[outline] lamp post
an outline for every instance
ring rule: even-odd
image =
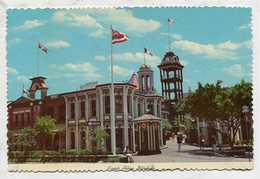
[[[249,142],[248,127],[248,123],[247,125],[248,119],[247,114],[249,111],[248,106],[245,106],[245,104],[242,108],[242,113],[246,114],[245,115],[246,128],[247,138],[248,153],[249,163],[250,161],[250,155],[249,146]]]

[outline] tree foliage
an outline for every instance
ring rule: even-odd
[[[235,141],[235,135],[241,124],[241,122],[244,118],[242,111],[242,106],[247,105],[250,110],[249,117],[251,120],[252,114],[252,83],[241,80],[241,82],[237,84],[232,87],[221,87],[222,81],[218,80],[215,84],[210,84],[208,83],[203,86],[200,82],[198,85],[198,89],[194,92],[190,94],[185,103],[183,110],[190,113],[193,117],[198,117],[203,120],[207,121],[210,126],[214,128],[223,136],[227,135],[230,146],[232,147]],[[226,134],[224,131],[217,128],[216,121],[220,123],[222,126],[226,127],[228,132]]]
[[[168,119],[164,119],[162,122],[162,125],[164,129],[171,130],[173,126],[172,125],[169,121]]]

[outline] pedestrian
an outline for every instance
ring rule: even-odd
[[[180,152],[181,147],[183,138],[182,137],[182,136],[180,132],[178,132],[177,139],[178,148],[178,152]]]
[[[175,134],[176,133],[172,132],[172,139],[174,143]]]
[[[212,149],[215,153],[217,149],[216,148],[217,143],[217,139],[215,135],[212,135]]]
[[[123,151],[123,155],[127,157],[128,163],[133,163],[134,161],[131,154],[129,152],[129,146],[126,146]]]
[[[204,151],[204,146],[205,140],[203,134],[200,134],[199,139],[200,150],[203,149]]]

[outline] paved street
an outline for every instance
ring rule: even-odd
[[[184,145],[182,145],[181,150],[182,151],[178,153],[176,139],[174,142],[170,140],[165,144],[169,147],[165,149],[162,149],[162,154],[141,156],[133,156],[134,161],[138,163],[144,163],[165,162],[248,162],[248,158],[243,158],[229,157],[217,154],[213,155],[215,156],[210,156],[205,153],[211,153],[212,155],[211,148],[204,148],[205,152],[200,152],[200,148],[196,146]],[[198,153],[204,153],[206,154],[204,155],[198,155]]]

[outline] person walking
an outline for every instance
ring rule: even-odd
[[[172,132],[172,139],[174,143],[175,134],[176,133]]]
[[[177,137],[178,151],[179,152],[180,152],[183,138],[180,132],[178,132]]]
[[[128,163],[133,163],[134,161],[131,154],[129,152],[129,146],[126,146],[123,151],[123,155],[127,156]]]
[[[203,134],[200,134],[199,139],[200,150],[203,149],[204,151],[204,146],[205,140]]]
[[[212,149],[215,153],[217,149],[216,147],[217,143],[217,139],[215,135],[212,135]]]

